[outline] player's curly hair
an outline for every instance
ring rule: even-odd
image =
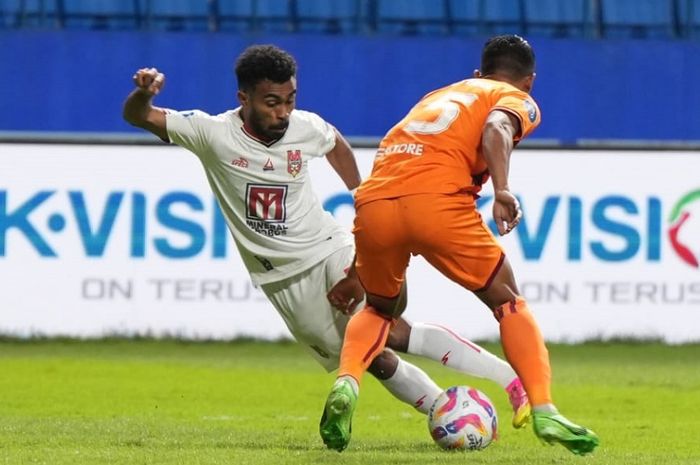
[[[253,89],[257,83],[266,79],[276,83],[283,83],[291,79],[296,73],[296,63],[293,57],[285,51],[273,45],[254,45],[247,48],[238,58],[236,62],[235,69],[239,89],[248,91]]]
[[[482,52],[480,70],[482,74],[486,76],[498,73],[505,74],[515,79],[520,79],[533,73],[535,66],[535,55],[533,49],[527,41],[518,35],[501,35],[490,38],[485,44]]]

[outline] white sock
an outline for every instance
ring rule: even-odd
[[[389,378],[385,380],[380,380],[384,387],[398,399],[412,406],[422,413],[427,414],[436,398],[439,396],[442,390],[425,372],[416,366],[399,358],[396,372]]]
[[[544,413],[557,414],[559,413],[556,407],[551,403],[547,404],[543,404],[531,407],[534,412],[540,412]]]
[[[408,353],[426,357],[439,362],[444,365],[466,374],[476,377],[490,379],[505,388],[518,376],[508,363],[474,343],[441,326],[423,323],[413,323],[408,346]]]

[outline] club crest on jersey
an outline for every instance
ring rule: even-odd
[[[288,167],[287,169],[288,173],[295,177],[299,174],[302,168],[302,156],[300,150],[288,150],[287,153]]]
[[[274,167],[270,158],[269,157],[263,167],[263,170],[266,171],[270,171],[274,170]]]
[[[238,167],[243,168],[248,168],[249,164],[248,160],[247,159],[243,157],[240,157],[231,161],[231,164]]]

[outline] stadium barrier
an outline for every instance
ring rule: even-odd
[[[288,336],[287,330],[261,292],[251,285],[195,156],[181,149],[165,146],[38,144],[0,144],[0,279],[2,283],[0,333],[21,336],[36,335],[90,337],[146,334],[197,339],[248,336],[270,339]],[[616,337],[659,338],[673,344],[700,340],[700,267],[700,183],[697,177],[698,154],[692,152],[519,150],[514,154],[511,185],[521,200],[525,215],[517,231],[501,240],[514,266],[523,294],[529,299],[548,341],[572,341]],[[409,319],[447,324],[474,339],[497,338],[497,323],[474,297],[438,274],[420,258],[413,259],[409,272]],[[324,160],[315,160],[307,165],[320,201],[349,228],[354,213],[350,196]],[[374,150],[361,148],[356,154],[364,176],[370,171]],[[487,190],[479,203],[485,218],[490,218],[491,197]]]

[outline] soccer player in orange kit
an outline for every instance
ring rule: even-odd
[[[480,187],[491,177],[494,190],[493,217],[502,236],[517,226],[522,214],[519,204],[508,183],[509,159],[515,144],[530,134],[540,122],[539,108],[529,94],[535,78],[535,59],[533,50],[527,41],[515,34],[490,38],[483,48],[480,68],[473,77],[426,94],[380,142],[371,176],[362,183],[355,197],[356,215],[354,226],[356,250],[355,270],[367,294],[367,305],[354,315],[347,326],[337,379],[326,402],[320,425],[321,438],[329,448],[341,451],[349,444],[352,418],[358,396],[360,379],[375,356],[382,351],[394,319],[401,315],[406,305],[405,274],[411,255],[421,255],[444,275],[472,292],[491,309],[500,326],[501,343],[507,359],[521,379],[533,407],[533,431],[544,442],[561,444],[573,453],[581,455],[592,452],[599,442],[594,432],[571,422],[558,412],[551,398],[551,373],[548,353],[542,336],[524,298],[520,296],[509,261],[475,207]],[[330,292],[342,294],[343,282]]]

